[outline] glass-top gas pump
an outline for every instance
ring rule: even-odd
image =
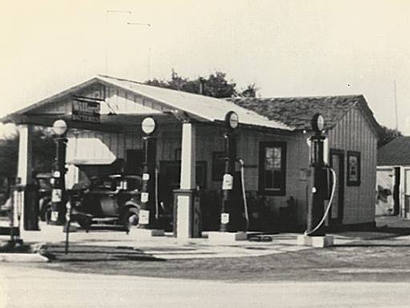
[[[234,209],[233,198],[233,188],[235,168],[236,153],[236,149],[235,130],[238,127],[239,123],[238,115],[235,112],[231,111],[226,114],[225,119],[226,131],[224,135],[225,145],[225,163],[223,179],[222,186],[222,201],[220,223],[220,231],[222,232],[237,231],[232,229],[232,213]]]
[[[138,228],[143,229],[151,229],[156,220],[153,214],[154,210],[155,195],[155,180],[154,182],[155,174],[156,146],[156,141],[153,135],[157,128],[157,122],[151,117],[147,117],[141,122],[142,129],[145,134],[143,138],[144,158],[142,181],[141,198],[141,208],[139,212],[139,217]]]
[[[52,185],[51,208],[50,224],[64,224],[64,213],[65,209],[64,205],[65,189],[65,174],[67,170],[65,166],[66,154],[66,147],[67,141],[66,134],[68,127],[65,121],[60,119],[55,121],[52,128],[56,136],[55,138],[56,146],[56,155],[54,164],[53,168],[52,177],[50,180],[50,184]]]
[[[307,221],[307,229],[305,232],[305,236],[312,237],[320,237],[324,238],[323,247],[331,245],[330,237],[325,237],[325,221],[329,213],[332,203],[334,195],[336,182],[336,178],[334,170],[329,167],[328,162],[328,144],[326,136],[324,134],[324,119],[322,115],[318,113],[312,117],[311,123],[314,135],[309,138],[310,150],[310,166],[312,170],[312,181],[313,179],[311,194],[311,198],[308,204]],[[331,192],[329,198],[329,176],[331,172],[333,178]],[[326,200],[329,200],[326,207]]]

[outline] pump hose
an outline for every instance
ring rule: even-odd
[[[159,168],[155,167],[155,217],[157,221],[159,218],[159,207],[158,200],[159,202],[158,193],[158,169]]]
[[[336,184],[336,175],[335,171],[331,168],[329,168],[332,174],[333,178],[333,182],[331,194],[327,207],[323,216],[321,220],[318,224],[313,230],[309,231],[306,230],[304,234],[306,235],[310,235],[317,231],[323,224],[325,221],[330,211],[334,196],[335,192]]]
[[[246,196],[245,186],[244,169],[244,162],[241,158],[237,161],[240,163],[241,167],[241,183],[242,193],[244,208],[244,212],[246,223],[246,227],[245,231],[248,231],[249,225],[249,219],[247,203]]]

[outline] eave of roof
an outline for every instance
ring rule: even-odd
[[[377,137],[380,137],[382,130],[380,126],[375,119],[363,95],[342,95],[340,96],[327,96],[272,98],[231,98],[227,99],[243,107],[264,115],[269,118],[286,124],[293,127],[297,130],[310,130],[311,126],[310,122],[315,113],[321,113],[325,119],[325,129],[332,129],[352,108],[357,107],[369,123],[374,130]]]
[[[399,166],[410,165],[410,137],[397,137],[390,142],[383,146],[378,149],[377,165],[382,166]]]
[[[224,121],[225,116],[228,111],[235,111],[238,115],[241,123],[247,126],[251,126],[264,127],[269,129],[278,130],[292,131],[293,128],[285,124],[268,118],[253,111],[246,109],[226,100],[174,90],[151,86],[131,80],[123,79],[102,75],[98,76],[56,94],[6,116],[0,120],[0,122],[9,122],[14,121],[16,117],[23,116],[39,107],[56,102],[95,83],[99,83],[120,88],[126,91],[148,98],[165,106],[170,110],[179,110],[184,111],[198,120],[203,121],[219,122]]]

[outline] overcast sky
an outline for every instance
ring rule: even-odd
[[[239,0],[220,1],[156,0],[110,1],[98,0],[40,1],[18,1],[0,0],[0,94],[1,102],[0,117],[98,74],[104,74],[144,81],[150,77],[169,78],[172,68],[181,75],[193,78],[220,70],[227,73],[228,77],[242,87],[255,82],[262,97],[352,94],[364,94],[378,121],[383,125],[395,128],[394,95],[394,81],[396,80],[400,130],[410,136],[410,0],[307,1],[301,0],[251,1]],[[122,9],[133,13],[114,12]]]

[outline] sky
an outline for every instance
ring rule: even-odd
[[[410,0],[270,0],[210,0],[206,1],[182,0],[135,0],[131,1],[89,0],[12,1],[0,0],[0,117],[86,80],[98,74],[105,74],[142,81],[152,78],[166,79],[170,77],[172,69],[182,76],[194,78],[221,70],[241,88],[255,82],[260,97],[305,96],[363,94],[379,123],[392,128],[396,128],[395,105],[395,82],[398,113],[398,128],[406,135],[410,135],[410,61],[410,41],[408,31],[410,27]],[[0,135],[7,133],[8,127],[0,126]]]

